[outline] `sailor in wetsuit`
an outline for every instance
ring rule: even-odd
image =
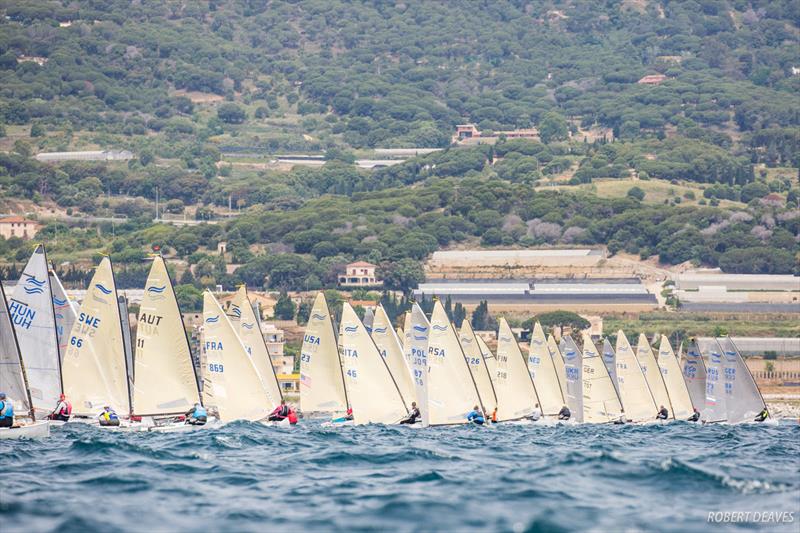
[[[186,424],[193,425],[202,425],[206,424],[208,415],[206,410],[200,403],[196,403],[193,408],[185,413],[186,419]]]
[[[72,408],[71,403],[67,400],[65,395],[61,393],[59,400],[55,409],[49,416],[50,420],[69,421],[71,416]]]
[[[695,422],[699,420],[701,415],[700,411],[696,408],[693,408],[693,413],[687,420],[691,422]]]
[[[558,414],[558,420],[569,420],[571,416],[571,413],[569,409],[565,404],[561,409]]]
[[[477,405],[467,414],[467,421],[479,425],[483,425],[485,422],[485,418],[483,413]]]
[[[99,416],[99,420],[100,426],[120,426],[120,420],[118,416],[114,410],[108,406],[105,406],[103,412],[101,412]]]
[[[669,418],[669,413],[667,409],[662,405],[661,405],[657,414],[656,419],[659,420],[665,420]]]
[[[754,421],[757,422],[762,422],[766,420],[769,416],[769,414],[767,409],[766,407],[755,417]]]
[[[417,406],[416,402],[412,402],[412,407],[407,417],[400,421],[400,424],[413,424],[417,422],[421,416],[420,410]]]
[[[535,422],[539,420],[542,416],[542,412],[540,408],[538,402],[529,416],[530,420]]]
[[[268,417],[268,421],[281,421],[288,417],[290,409],[289,408],[285,401],[282,401],[280,405],[273,410]]]
[[[14,412],[13,405],[10,399],[9,400],[4,392],[0,392],[0,427],[5,428],[9,428],[13,426],[14,418]]]

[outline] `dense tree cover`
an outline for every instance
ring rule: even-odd
[[[574,331],[581,331],[591,326],[588,320],[573,312],[561,310],[543,313],[534,317],[530,318],[523,322],[522,326],[527,329],[531,330],[537,321],[541,324],[545,331],[549,331],[554,327],[561,327],[568,326]]]

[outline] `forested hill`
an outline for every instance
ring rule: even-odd
[[[62,222],[47,221],[41,235],[59,260],[87,260],[99,251],[110,253],[118,266],[136,268],[153,243],[200,268],[202,282],[232,286],[241,281],[293,288],[333,285],[342,264],[360,258],[379,263],[393,286],[406,289],[419,277],[419,262],[440,246],[602,245],[674,264],[690,261],[735,272],[787,273],[798,270],[800,127],[800,8],[795,0],[760,2],[737,0],[661,1],[307,1],[3,0],[0,24],[0,212],[44,203]],[[456,124],[472,123],[484,132],[537,128],[540,140],[500,138],[496,145],[449,148]],[[353,159],[376,157],[373,148],[437,147],[445,150],[375,171],[358,170]],[[131,161],[43,163],[33,157],[43,151],[129,149]],[[242,210],[236,221],[180,228],[152,223],[157,190],[165,212],[200,219],[216,218],[231,205]],[[324,154],[327,163],[317,168],[281,169],[269,160],[286,153]],[[21,261],[29,252],[19,239],[0,240],[0,261]],[[232,262],[245,265],[232,275],[213,256],[218,241],[228,241]],[[113,225],[86,217],[128,216],[128,223]]]

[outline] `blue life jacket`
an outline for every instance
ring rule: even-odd
[[[13,405],[9,400],[0,402],[0,419],[13,418],[14,414]]]
[[[485,420],[483,414],[478,411],[474,410],[469,413],[468,412],[467,419],[469,421],[473,421],[481,423],[485,422]]]
[[[203,406],[195,407],[192,417],[196,418],[203,416],[201,417],[207,417],[207,413],[206,409]]]
[[[111,410],[107,411],[102,411],[101,416],[106,418],[108,420],[117,420],[118,416],[115,411]]]

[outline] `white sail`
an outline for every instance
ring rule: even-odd
[[[480,396],[487,409],[491,411],[497,406],[497,399],[489,369],[483,352],[476,336],[468,320],[464,319],[459,334],[459,339]]]
[[[207,290],[204,292],[203,315],[202,349],[205,355],[204,360],[203,377],[204,381],[203,392],[204,404],[216,408],[221,421],[246,420],[254,421],[264,418],[268,413],[265,391],[259,374],[244,346],[238,337],[232,324],[211,292]]]
[[[540,407],[543,415],[556,415],[564,404],[564,400],[553,360],[550,354],[545,335],[540,323],[536,322],[532,332],[528,360],[528,368],[536,389],[538,397],[541,402]]]
[[[397,423],[407,415],[405,401],[384,359],[366,329],[349,303],[344,302],[343,306],[342,321],[342,356],[345,385],[352,410],[355,424],[381,423],[386,424]]]
[[[657,411],[662,405],[669,411],[669,418],[674,418],[674,415],[669,396],[664,381],[648,340],[644,334],[640,334],[637,345],[636,354],[638,361],[657,406]],[[652,415],[655,417],[656,413]]]
[[[3,391],[16,407],[15,416],[24,417],[26,413],[32,413],[31,404],[22,360],[15,332],[8,309],[6,295],[0,282],[0,391]]]
[[[604,338],[602,352],[603,361],[611,378],[613,383],[619,395],[619,390],[616,369],[616,361],[615,352],[608,338]]]
[[[583,343],[582,377],[583,385],[583,422],[590,423],[606,423],[619,420],[622,415],[622,406],[604,362],[588,334],[583,332]]]
[[[69,345],[62,365],[64,392],[73,404],[73,415],[96,416],[104,406],[109,406],[120,414],[128,414],[131,410],[123,335],[115,281],[109,257],[104,257],[98,266],[87,290],[69,339]]]
[[[687,350],[682,356],[681,364],[683,377],[691,399],[693,406],[700,411],[704,408],[705,404],[706,374],[706,367],[701,353],[696,341],[692,340],[689,345]]]
[[[581,352],[573,340],[570,336],[562,337],[559,348],[564,360],[566,387],[565,401],[571,413],[570,419],[579,423],[584,421],[583,398],[583,379],[582,374],[583,370],[582,357]]]
[[[271,410],[280,405],[282,398],[280,387],[261,329],[260,321],[257,316],[249,299],[245,286],[241,285],[233,299],[231,309],[235,311],[236,319],[229,317],[234,325],[236,332],[246,349],[263,382],[263,386],[267,394],[265,403]]]
[[[725,388],[723,376],[724,368],[722,350],[714,338],[708,339],[698,339],[698,346],[706,364],[706,384],[704,406],[701,413],[701,417],[704,422],[723,422],[727,420],[727,412]]]
[[[393,377],[408,408],[416,396],[411,371],[406,360],[400,340],[397,333],[393,328],[390,320],[383,306],[379,305],[375,311],[371,337],[387,365]]]
[[[137,319],[134,366],[134,376],[132,408],[135,415],[163,415],[184,413],[200,400],[196,374],[180,311],[169,274],[164,259],[159,255],[155,255],[146,283]]]
[[[428,424],[433,425],[442,425],[466,423],[466,414],[476,406],[483,406],[456,333],[440,301],[436,299],[431,318],[427,357],[427,363],[429,370],[427,388]]]
[[[724,364],[723,362],[726,399],[726,413],[728,423],[752,422],[755,418],[766,406],[759,390],[744,360],[730,337],[717,338],[719,346],[723,349]]]
[[[301,350],[300,371],[300,409],[305,413],[318,412],[330,413],[347,411],[348,405],[337,341],[331,317],[324,294],[320,291],[316,298],[309,317]]]
[[[658,356],[658,364],[662,374],[672,406],[675,418],[679,420],[687,420],[693,413],[693,404],[685,381],[682,374],[679,362],[674,353],[667,337],[662,335],[660,341]]]
[[[537,403],[541,404],[529,372],[526,360],[522,353],[506,320],[501,317],[499,323],[497,354],[497,367],[494,384],[498,400],[497,421],[503,421],[520,419],[531,415]]]
[[[475,336],[479,347],[484,358],[492,382],[494,382],[497,368],[497,360],[496,356],[489,348],[485,340],[480,336],[476,334]]]
[[[67,295],[65,290],[58,277],[51,269],[49,275],[52,292],[59,356],[62,361],[65,356],[70,334],[77,318],[77,313],[74,305]]]
[[[429,376],[428,361],[428,347],[430,331],[430,325],[424,313],[417,303],[413,303],[411,312],[407,314],[406,337],[406,342],[404,346],[404,354],[411,368],[417,406],[421,412],[422,425],[427,427],[430,423],[430,410],[428,406],[428,380]]]
[[[616,349],[614,355],[619,394],[625,413],[626,420],[637,422],[653,421],[658,413],[658,407],[650,389],[642,368],[628,340],[623,331],[619,330],[617,334]]]
[[[547,335],[547,347],[551,357],[562,394],[565,401],[564,405],[566,405],[566,372],[564,360],[557,344],[552,335]]]
[[[28,380],[33,406],[39,416],[50,413],[58,401],[62,388],[60,361],[52,298],[52,291],[49,279],[46,252],[44,246],[39,244],[27,263],[8,303],[8,308],[16,333]]]

